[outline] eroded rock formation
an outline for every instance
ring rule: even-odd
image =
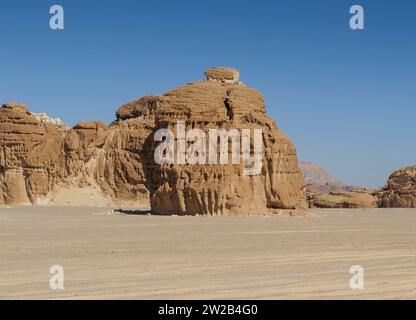
[[[323,193],[317,190],[313,190],[307,189],[307,197],[309,208],[377,208],[377,203],[376,199],[373,195],[371,190],[361,189],[363,190],[345,191]]]
[[[176,132],[178,121],[185,121],[186,131],[197,128],[203,130],[208,137],[209,129],[229,130],[234,129],[263,129],[263,147],[262,168],[260,174],[252,176],[243,175],[243,164],[230,164],[219,165],[205,164],[173,164],[157,165],[152,158],[145,162],[145,172],[149,190],[152,211],[156,213],[197,214],[220,215],[267,213],[274,209],[293,209],[305,207],[304,180],[298,165],[295,147],[291,142],[276,126],[273,120],[265,114],[265,106],[263,96],[257,91],[238,81],[238,71],[222,68],[206,70],[207,80],[195,82],[167,92],[159,102],[156,112],[156,128],[166,128]],[[152,157],[158,143],[149,138],[149,145],[146,153]],[[228,152],[231,160],[231,143]]]
[[[416,165],[406,167],[398,170],[391,174],[387,182],[377,193],[378,202],[380,207],[403,207],[412,208],[416,207]]]
[[[163,95],[150,95],[123,105],[116,112],[117,120],[107,126],[102,121],[82,121],[70,129],[55,119],[49,119],[43,114],[32,114],[24,105],[10,103],[4,104],[0,111],[0,204],[32,204],[53,202],[54,193],[70,188],[95,188],[113,202],[124,201],[134,203],[150,201],[152,212],[160,214],[196,214],[217,215],[266,214],[279,209],[298,209],[306,207],[303,176],[299,168],[294,145],[276,126],[273,120],[266,115],[263,95],[239,81],[239,71],[226,68],[213,68],[206,71],[206,80],[195,82],[172,90]],[[156,130],[166,128],[176,132],[178,121],[183,121],[186,130],[198,128],[208,133],[209,129],[225,130],[262,129],[261,171],[256,175],[243,175],[246,164],[205,164],[159,164],[155,162],[154,152],[159,142],[153,140]],[[228,151],[231,160],[231,140]],[[185,141],[187,148],[192,144]]]
[[[30,113],[25,105],[13,103],[6,103],[0,110],[0,204],[47,204],[53,202],[54,194],[68,188],[80,188],[79,192],[86,187],[96,188],[112,201],[148,202],[148,192],[146,188],[140,155],[142,145],[154,126],[154,121],[143,115],[123,121],[116,121],[108,127],[102,121],[84,121],[77,124],[71,129],[55,120],[50,121],[45,117]],[[77,199],[68,199],[68,203],[77,204]]]
[[[13,204],[21,204],[42,203],[52,189],[55,182],[63,178],[63,161],[60,146],[64,132],[66,128],[60,125],[56,125],[46,122],[42,122],[29,112],[26,106],[16,103],[6,103],[0,110],[0,203]]]

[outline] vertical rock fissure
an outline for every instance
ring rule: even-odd
[[[228,98],[225,98],[224,103],[224,105],[227,110],[227,116],[229,120],[233,120],[234,116],[234,113],[229,100]]]

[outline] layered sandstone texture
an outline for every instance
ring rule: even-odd
[[[307,189],[307,198],[308,204],[310,208],[377,208],[377,203],[376,199],[372,193],[374,191],[364,189],[360,190],[332,192],[325,193],[315,190]]]
[[[45,115],[31,113],[24,104],[6,103],[0,110],[0,204],[24,205],[41,204],[105,205],[114,202],[148,202],[148,191],[146,187],[140,156],[142,144],[155,124],[151,116],[137,115],[132,119],[116,121],[108,127],[100,121],[82,121],[71,129],[64,125],[57,119],[50,119]],[[130,103],[140,109],[142,101],[137,101]],[[81,199],[85,199],[85,203],[81,203]],[[56,199],[61,199],[57,204]]]
[[[44,114],[32,114],[25,105],[7,102],[0,110],[0,204],[60,204],[72,195],[75,199],[66,202],[75,205],[88,196],[98,197],[101,204],[128,202],[132,204],[150,203],[152,212],[157,214],[204,215],[234,215],[269,214],[281,209],[303,209],[307,206],[303,176],[298,164],[295,146],[277,127],[273,120],[266,114],[264,99],[261,93],[239,81],[239,71],[222,67],[205,70],[206,80],[198,81],[172,90],[162,95],[149,95],[121,106],[116,113],[117,119],[107,127],[102,121],[82,121],[70,129],[58,119],[50,119]],[[253,129],[262,129],[261,139],[260,170],[254,175],[243,174],[249,163],[233,163],[231,153],[233,145],[242,142],[229,139],[225,152],[229,160],[227,164],[219,164],[220,144],[216,150],[218,163],[180,163],[177,158],[177,144],[179,139],[175,138],[175,161],[171,164],[156,163],[154,153],[160,142],[153,139],[158,129],[169,129],[176,135],[179,123],[183,123],[185,132],[191,129],[201,129],[208,137],[210,129],[222,130],[227,133],[234,129],[241,133],[244,128],[250,132],[249,148],[250,156],[254,154]],[[188,151],[197,142],[185,139],[184,146]]]
[[[306,207],[306,198],[304,194],[304,180],[298,164],[295,147],[288,137],[279,130],[274,122],[265,112],[264,98],[260,92],[238,81],[239,72],[232,69],[216,68],[205,71],[207,80],[199,81],[169,91],[160,98],[155,113],[155,129],[167,129],[177,133],[179,122],[184,122],[186,132],[192,129],[201,129],[208,137],[210,128],[224,131],[249,129],[253,136],[254,129],[262,129],[262,143],[261,169],[258,175],[244,175],[245,164],[233,164],[231,160],[232,142],[228,143],[228,164],[181,164],[176,160],[174,164],[157,164],[152,157],[159,142],[155,142],[153,138],[149,139],[146,153],[148,157],[144,164],[147,184],[150,192],[150,199],[152,211],[159,214],[245,215],[254,214],[266,214],[276,209],[298,209]],[[181,142],[176,139],[175,145]],[[253,138],[251,146],[253,152]]]
[[[380,207],[393,207],[412,208],[416,207],[416,165],[406,167],[398,170],[391,174],[386,184],[377,193],[378,202]]]
[[[61,145],[66,128],[60,125],[56,125],[46,121],[42,121],[30,113],[25,105],[17,103],[5,103],[0,110],[0,204],[27,204],[44,202],[56,182],[62,180],[65,166],[63,161]]]

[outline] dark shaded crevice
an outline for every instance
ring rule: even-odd
[[[224,105],[227,110],[227,116],[229,120],[233,120],[234,116],[234,113],[230,103],[227,97],[224,101]]]

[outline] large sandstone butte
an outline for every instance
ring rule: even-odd
[[[416,165],[408,166],[409,167],[402,168],[392,173],[389,178],[387,182],[377,193],[378,202],[380,207],[399,207],[416,208]]]
[[[306,203],[303,192],[304,180],[298,165],[295,147],[291,142],[276,126],[273,120],[265,114],[265,105],[263,96],[256,90],[238,81],[239,73],[232,69],[220,68],[206,70],[207,80],[195,82],[169,91],[158,100],[155,110],[156,117],[155,124],[156,128],[167,128],[176,132],[178,121],[185,121],[186,129],[199,128],[208,134],[208,129],[263,129],[263,146],[262,169],[259,175],[249,176],[243,175],[243,165],[224,164],[220,165],[191,165],[187,164],[159,165],[154,162],[153,152],[158,143],[149,138],[146,155],[145,171],[152,211],[156,213],[181,214],[205,214],[210,215],[265,214],[274,209],[295,209],[305,207]],[[228,151],[231,153],[231,144]]]
[[[127,202],[133,204],[150,202],[152,212],[159,214],[243,215],[272,213],[279,209],[300,209],[306,207],[303,176],[299,168],[294,145],[276,126],[273,120],[266,115],[264,99],[259,92],[239,81],[239,71],[227,68],[206,69],[206,80],[194,82],[172,90],[163,95],[149,95],[121,106],[116,112],[117,120],[107,126],[100,121],[84,121],[71,128],[45,116],[31,113],[24,105],[10,103],[4,104],[0,111],[0,204],[24,204],[53,203],[57,195],[73,189],[86,193],[94,190],[112,203]],[[154,150],[160,142],[154,142],[154,134],[158,129],[165,128],[176,131],[177,121],[184,121],[186,129],[197,128],[207,131],[211,129],[262,129],[262,168],[260,174],[252,176],[243,175],[243,164],[199,164],[189,165],[172,164],[158,165],[154,159]]]

